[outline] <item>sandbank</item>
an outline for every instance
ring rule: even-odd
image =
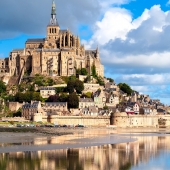
[[[103,128],[98,128],[43,128],[34,128],[30,130],[22,132],[21,128],[19,133],[17,130],[19,129],[11,129],[7,128],[2,130],[0,127],[0,153],[19,152],[29,151],[50,150],[64,149],[73,148],[80,148],[93,146],[97,146],[111,144],[123,143],[132,142],[137,140],[137,136],[145,135],[150,136],[157,135],[155,136],[170,135],[170,129],[143,128],[133,128],[119,129],[121,128],[113,129]]]

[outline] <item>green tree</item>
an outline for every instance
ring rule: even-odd
[[[68,100],[68,94],[66,93],[62,93],[59,97],[59,101],[62,102],[67,102]]]
[[[84,86],[83,82],[77,79],[75,80],[69,80],[67,84],[67,90],[69,93],[73,93],[74,91],[75,89],[76,91],[76,92],[80,94],[84,89]]]
[[[80,94],[84,89],[84,83],[81,81],[77,79],[74,84],[74,87],[77,93]]]
[[[109,79],[109,82],[113,82],[115,81],[111,78],[107,78],[108,81]]]
[[[1,100],[0,102],[0,113],[3,111],[4,107],[2,104]]]
[[[39,92],[29,92],[30,94],[30,99],[33,100],[37,101],[41,101],[42,99]]]
[[[81,70],[80,69],[76,69],[76,75],[81,75]]]
[[[52,78],[48,78],[47,80],[47,84],[48,86],[52,86],[56,83],[55,82]]]
[[[69,80],[67,84],[67,90],[69,93],[73,93],[74,92],[74,88],[75,82],[74,80]]]
[[[95,79],[97,77],[96,68],[97,67],[93,64],[91,68],[92,75]]]
[[[88,73],[86,68],[81,68],[83,69],[76,69],[76,75],[87,75]]]
[[[68,108],[78,108],[79,104],[79,100],[77,95],[75,94],[77,93],[71,93],[68,97]]]
[[[66,87],[56,87],[56,91],[55,89],[56,93],[59,93],[66,92],[67,88],[66,90]]]
[[[125,94],[126,92],[128,96],[131,95],[131,94],[133,91],[129,85],[125,83],[119,83],[118,85],[121,91],[122,90]]]
[[[31,102],[31,100],[42,101],[42,99],[39,92],[29,92],[23,93],[20,92],[16,93],[15,97],[15,101],[17,101],[21,103],[24,102]]]
[[[0,95],[5,92],[6,92],[6,86],[4,82],[0,80]]]
[[[103,107],[104,110],[108,110],[108,106],[107,105]]]
[[[103,79],[100,75],[99,78],[98,75],[96,79],[97,79],[97,83],[102,86],[106,85],[105,84]]]
[[[92,92],[88,92],[85,94],[87,98],[92,98]]]
[[[82,68],[81,71],[81,75],[87,75],[88,73],[86,68]]]

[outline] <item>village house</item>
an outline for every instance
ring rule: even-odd
[[[106,92],[106,105],[109,106],[117,106],[115,105],[119,104],[119,97],[113,94],[107,94]]]
[[[31,103],[27,103],[23,104],[22,109],[22,117],[24,117],[28,120],[33,120],[33,117],[35,113],[43,113],[44,112],[42,108],[41,107],[41,102],[39,101],[31,101]]]
[[[98,116],[98,107],[94,106],[90,106],[86,108],[83,108],[82,111],[83,115],[88,116]]]
[[[99,108],[103,108],[106,104],[106,97],[104,92],[102,91],[104,90],[99,90],[95,92],[93,96],[95,105],[96,106]]]
[[[90,106],[95,106],[95,104],[92,98],[79,98],[79,108],[86,108]]]
[[[56,93],[56,89],[53,87],[41,87],[40,90],[40,94],[43,98],[47,98],[52,95],[55,95]]]
[[[91,83],[84,83],[84,88],[83,92],[89,92],[87,91],[93,92],[97,91],[100,87],[100,85],[99,84]]]
[[[67,102],[45,102],[43,106],[42,105],[42,109],[46,112],[47,112],[47,115],[61,115],[63,111],[64,112],[68,112],[67,106]]]
[[[135,102],[133,106],[133,110],[135,114],[139,114],[139,108],[140,108],[139,104]]]

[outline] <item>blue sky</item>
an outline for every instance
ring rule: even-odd
[[[170,49],[170,2],[167,0],[112,0],[88,0],[84,1],[76,0],[61,0],[63,1],[55,0],[57,8],[57,18],[60,25],[61,29],[65,29],[69,28],[75,35],[79,35],[83,44],[85,44],[86,48],[96,48],[98,45],[100,49],[101,60],[105,67],[105,76],[115,78],[116,83],[123,82],[128,83],[134,89],[141,93],[148,94],[153,98],[160,98],[165,104],[170,104]],[[50,19],[51,5],[52,1],[42,0],[28,0],[30,1],[17,0],[13,1],[9,0],[1,0],[0,3],[0,58],[8,57],[10,51],[15,48],[24,48],[25,42],[28,38],[36,38],[45,37],[46,33],[46,27]]]

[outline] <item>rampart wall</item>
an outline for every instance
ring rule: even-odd
[[[43,122],[47,122],[47,121],[49,122],[58,124],[62,125],[66,124],[64,125],[79,125],[77,124],[88,126],[101,126],[106,127],[104,126],[110,125],[110,117],[108,116],[97,117],[93,117],[89,116],[90,117],[84,116],[62,116],[52,115],[47,118],[47,116],[43,116],[42,119]]]
[[[15,102],[7,102],[7,107],[12,111],[16,111],[20,108],[22,108],[23,103]]]
[[[114,117],[114,114],[111,118],[111,125],[114,125],[118,127],[125,127],[123,128],[128,127],[159,127],[159,125],[160,125],[158,120],[160,119],[164,119],[165,116],[163,115],[122,115],[118,116],[120,115],[115,115]],[[168,116],[166,117],[167,121],[165,122],[167,122],[167,126],[170,126],[170,116]]]

